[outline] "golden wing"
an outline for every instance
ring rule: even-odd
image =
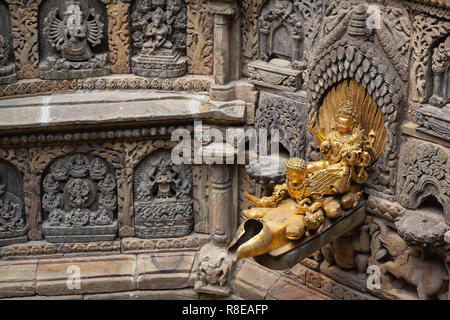
[[[335,173],[329,172],[325,170],[320,170],[311,177],[309,182],[308,187],[312,189],[314,194],[324,194],[326,190],[327,190],[341,177],[339,173]]]
[[[364,136],[367,137],[371,129],[375,131],[375,140],[372,149],[373,155],[372,164],[382,154],[386,141],[386,135],[385,122],[380,108],[377,106],[375,101],[362,85],[354,79],[349,80],[344,80],[330,90],[323,100],[323,103],[319,110],[319,126],[324,132],[325,136],[334,130],[335,122],[338,111],[338,106],[346,101],[350,100],[356,120],[356,121],[364,131]]]

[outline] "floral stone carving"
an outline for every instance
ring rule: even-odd
[[[160,150],[152,153],[136,167],[134,175],[134,194],[135,228],[136,236],[144,238],[179,237],[189,234],[193,230],[194,224],[193,201],[192,191],[193,181],[193,175],[192,168],[186,164],[174,165],[171,159],[171,155],[170,151]]]
[[[179,77],[185,74],[187,66],[186,49],[186,29],[187,23],[186,4],[180,0],[138,0],[132,10],[131,18],[132,22],[133,40],[133,48],[135,55],[132,59],[132,72],[138,75],[150,77],[161,77],[166,78]]]
[[[27,240],[27,230],[23,197],[23,182],[20,173],[11,165],[2,160],[0,163],[0,245],[8,245],[13,243],[24,242]]]
[[[248,65],[248,70],[252,83],[277,89],[292,91],[300,90],[301,82],[301,75],[306,66],[303,56],[303,17],[300,10],[301,5],[299,1],[272,0],[267,2],[262,11],[259,20],[259,28],[260,56],[262,60],[258,60]]]
[[[2,3],[0,3],[0,21],[2,21],[2,25],[0,27],[0,84],[4,84],[14,82],[17,80],[16,70],[14,58],[14,53],[10,34],[11,26],[9,14],[7,7]]]
[[[45,6],[41,8],[40,15],[44,15],[43,26],[40,33],[42,49],[41,56],[41,61],[39,68],[40,77],[47,79],[68,79],[104,76],[110,74],[110,68],[108,65],[108,57],[105,34],[106,30],[103,20],[106,15],[104,5],[99,4],[85,0],[71,0],[62,2],[58,5],[53,1],[47,2]]]
[[[107,240],[111,240],[115,238],[118,226],[116,217],[117,213],[116,179],[112,170],[105,161],[97,157],[85,154],[74,154],[58,159],[51,165],[43,179],[42,187],[43,193],[41,202],[45,218],[43,225],[43,233],[50,242],[81,242]]]

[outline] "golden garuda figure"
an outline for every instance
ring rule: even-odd
[[[286,183],[275,186],[272,196],[260,198],[247,194],[244,195],[257,207],[243,211],[244,223],[240,226],[235,238],[230,246],[236,248],[237,257],[242,258],[260,255],[269,252],[274,252],[289,243],[321,232],[335,220],[360,204],[362,197],[362,185],[368,177],[366,170],[382,153],[386,139],[383,115],[370,94],[354,78],[352,80],[340,83],[327,94],[319,111],[320,130],[318,131],[315,113],[309,125],[316,136],[323,160],[308,163],[300,158],[290,158],[286,166]],[[253,229],[254,236],[245,235],[245,227]],[[260,223],[258,228],[254,222],[255,220]],[[253,223],[245,223],[252,219]]]

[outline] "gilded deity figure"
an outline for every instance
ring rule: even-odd
[[[237,253],[239,258],[260,255],[277,249],[291,241],[299,240],[304,236],[309,237],[313,233],[317,234],[342,215],[343,210],[349,210],[357,206],[362,197],[362,185],[368,178],[365,168],[372,164],[382,153],[386,137],[383,117],[374,100],[355,79],[340,84],[329,93],[319,111],[320,130],[317,129],[316,113],[310,123],[311,130],[315,133],[324,160],[307,163],[301,158],[290,158],[286,166],[286,180],[284,184],[275,186],[273,194],[269,197],[257,198],[246,193],[246,197],[258,207],[243,212],[243,219],[248,220],[253,219],[262,223],[262,229],[258,234],[239,246]],[[245,220],[230,247],[234,246],[245,233]]]

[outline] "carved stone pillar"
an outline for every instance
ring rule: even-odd
[[[236,29],[236,24],[240,24],[237,18],[237,5],[235,0],[210,0],[208,3],[208,11],[214,14],[214,74],[215,84],[211,88],[211,99],[224,101],[233,100],[235,96],[233,86],[227,85],[230,81],[239,79],[240,71],[240,46],[235,44],[240,44],[240,31]]]
[[[228,286],[229,277],[234,266],[233,262],[229,257],[227,253],[227,246],[231,241],[238,222],[236,205],[237,203],[237,186],[233,186],[234,180],[235,166],[231,165],[227,165],[225,160],[234,157],[234,150],[228,146],[221,143],[213,143],[205,148],[215,150],[209,154],[217,155],[218,151],[222,156],[223,164],[216,161],[211,165],[209,174],[210,180],[209,211],[211,224],[210,226],[212,241],[201,249],[198,260],[197,271],[197,280],[195,284],[195,290],[198,292],[216,295],[228,295],[232,292]]]
[[[130,57],[131,47],[130,43],[129,10],[130,5],[126,3],[121,3],[119,4],[111,4],[107,5],[108,20],[108,28],[109,48],[111,64],[111,73],[120,74],[131,73],[130,62]]]
[[[38,44],[38,8],[41,1],[39,0],[30,1],[18,0],[7,0],[11,14],[12,30],[15,57],[17,69],[17,76],[21,79],[30,79],[39,77],[38,68],[39,59]]]

